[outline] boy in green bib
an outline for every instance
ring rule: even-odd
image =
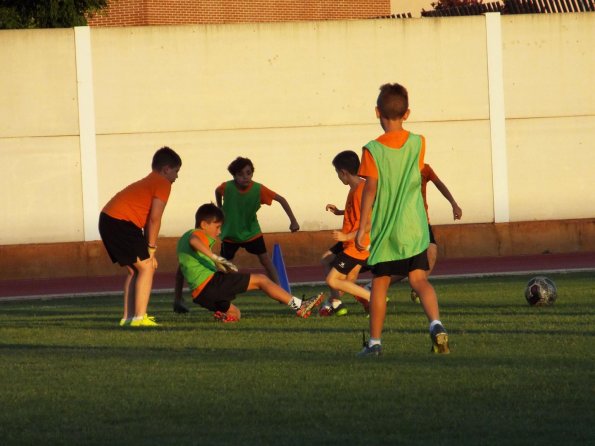
[[[319,305],[325,296],[321,293],[309,299],[302,299],[291,295],[263,274],[249,274],[239,273],[236,267],[228,260],[212,252],[212,248],[221,231],[224,220],[223,211],[210,202],[199,207],[195,215],[195,228],[185,232],[178,242],[176,251],[179,264],[175,288],[175,296],[181,296],[184,279],[188,284],[192,294],[193,302],[212,312],[215,319],[222,322],[236,322],[240,320],[241,314],[239,308],[232,303],[236,296],[251,290],[260,290],[272,299],[287,305],[298,317],[307,318],[315,307]]]
[[[411,286],[419,296],[425,313],[430,323],[429,329],[433,353],[449,353],[448,335],[439,318],[438,300],[434,289],[427,279],[428,262],[427,249],[430,241],[427,217],[421,192],[421,171],[424,165],[425,141],[423,136],[411,133],[403,128],[403,123],[410,114],[407,89],[398,84],[381,85],[376,108],[376,114],[385,133],[364,146],[359,175],[367,179],[362,195],[360,224],[356,237],[356,246],[361,250],[366,249],[365,242],[366,229],[370,227],[370,242],[368,264],[371,268],[373,275],[370,305],[370,339],[358,355],[363,357],[378,356],[382,353],[381,338],[386,312],[386,297],[392,276],[407,276]]]
[[[277,201],[283,208],[290,220],[289,230],[294,233],[300,229],[299,225],[286,199],[259,183],[253,181],[254,165],[249,158],[238,157],[228,166],[228,170],[234,179],[223,183],[215,190],[216,203],[224,211],[225,219],[221,234],[221,256],[229,260],[233,259],[238,249],[243,247],[248,252],[257,256],[267,275],[274,282],[279,284],[278,274],[267,252],[262,232],[257,217],[257,213],[262,204],[271,205],[273,201]]]

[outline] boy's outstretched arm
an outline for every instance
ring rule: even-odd
[[[365,234],[369,230],[371,223],[370,219],[372,207],[375,200],[377,189],[377,178],[367,177],[365,185],[362,194],[360,221],[360,225],[356,234],[355,243],[357,249],[361,251],[366,250],[368,247],[362,244]]]
[[[200,240],[201,239],[194,234],[190,236],[189,243],[192,248],[196,251],[201,253],[213,260],[218,270],[225,273],[232,272],[238,272],[238,268],[234,264],[228,260],[218,255],[213,253],[209,247]]]
[[[286,199],[283,197],[277,194],[274,199],[276,201],[280,203],[290,220],[290,224],[289,228],[291,232],[299,231],[300,227]]]
[[[327,204],[325,208],[325,210],[331,212],[335,215],[344,215],[344,210],[341,210],[337,208],[334,204]]]
[[[437,188],[446,199],[448,200],[452,207],[453,215],[453,220],[460,220],[462,216],[462,209],[458,205],[456,201],[444,183],[439,179],[433,182]]]

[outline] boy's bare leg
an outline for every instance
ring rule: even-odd
[[[438,251],[438,248],[436,244],[432,243],[430,243],[427,249],[427,256],[429,265],[429,269],[427,272],[427,276],[430,276],[433,270],[436,263]]]
[[[155,269],[154,268],[152,259],[149,258],[141,261],[139,259],[134,265],[137,271],[135,287],[135,302],[134,313],[135,317],[142,317],[146,314],[151,292],[153,277]]]
[[[280,283],[277,271],[273,264],[271,259],[267,253],[264,253],[257,256],[261,264],[264,268],[268,277],[276,284],[280,284]]]
[[[268,277],[262,274],[251,274],[249,283],[248,290],[260,289],[266,294],[273,299],[284,304],[288,304],[292,298],[292,296]]]
[[[433,287],[428,280],[426,271],[420,269],[409,272],[409,282],[414,291],[419,295],[422,306],[427,317],[430,322],[434,320],[439,320],[439,309],[437,296]]]
[[[391,276],[381,276],[377,277],[374,277],[372,281],[372,289],[370,299],[370,338],[380,339],[382,333],[386,312],[386,302],[387,292],[390,285]]]
[[[353,281],[357,278],[357,274],[353,279],[348,275],[344,275],[334,268],[331,269],[326,278],[326,283],[331,289],[341,291],[356,296],[361,297],[366,300],[370,301],[370,292]]]
[[[336,256],[332,251],[328,250],[321,256],[321,263],[323,266],[327,275],[330,271],[332,269],[331,264],[334,260]],[[342,293],[338,290],[334,289],[330,286],[329,293],[330,297],[328,298],[329,302],[333,300],[340,300]]]
[[[123,319],[129,319],[133,317],[135,312],[135,297],[136,275],[136,270],[131,266],[126,265],[127,273],[124,285],[124,300]]]
[[[273,299],[286,305],[296,311],[297,315],[304,318],[308,317],[312,309],[317,305],[319,305],[323,298],[323,293],[309,299],[304,300],[295,298],[278,285],[273,282],[266,276],[262,274],[251,274],[249,283],[248,290],[260,289]]]

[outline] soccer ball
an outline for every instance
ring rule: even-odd
[[[555,283],[549,278],[542,276],[538,276],[531,279],[527,284],[525,291],[525,297],[530,306],[548,306],[553,305],[557,298],[557,291]]]

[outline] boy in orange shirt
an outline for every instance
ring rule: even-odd
[[[327,204],[326,209],[337,215],[343,215],[343,225],[341,231],[332,231],[332,236],[338,243],[323,255],[323,260],[331,258],[329,265],[330,270],[326,278],[326,283],[331,289],[331,296],[319,310],[319,316],[343,315],[347,313],[347,309],[338,298],[340,292],[352,294],[363,306],[367,314],[369,304],[370,292],[355,283],[357,277],[369,254],[367,250],[359,251],[355,246],[355,236],[359,227],[360,219],[361,196],[366,181],[357,175],[360,163],[358,155],[353,151],[347,150],[336,155],[332,162],[340,181],[350,187],[344,210],[339,210],[334,204]]]
[[[428,182],[433,182],[436,187],[452,206],[453,220],[460,220],[462,217],[462,210],[459,206],[446,185],[443,183],[429,164],[424,164],[423,168],[421,171],[421,190],[425,208],[428,219],[428,226],[430,238],[430,243],[427,252],[429,265],[429,269],[427,271],[427,275],[430,276],[437,260],[438,248],[432,229],[429,216],[426,192]],[[411,300],[418,303],[420,302],[419,297],[413,289],[411,291]]]
[[[178,154],[169,147],[163,147],[154,154],[152,162],[152,172],[146,177],[128,186],[113,197],[104,207],[99,218],[99,232],[104,245],[113,263],[117,263],[128,270],[124,285],[124,310],[119,326],[144,327],[152,327],[158,325],[153,318],[147,315],[147,309],[150,297],[154,272],[158,265],[155,255],[162,216],[171,191],[171,185],[177,178],[182,162]]]

